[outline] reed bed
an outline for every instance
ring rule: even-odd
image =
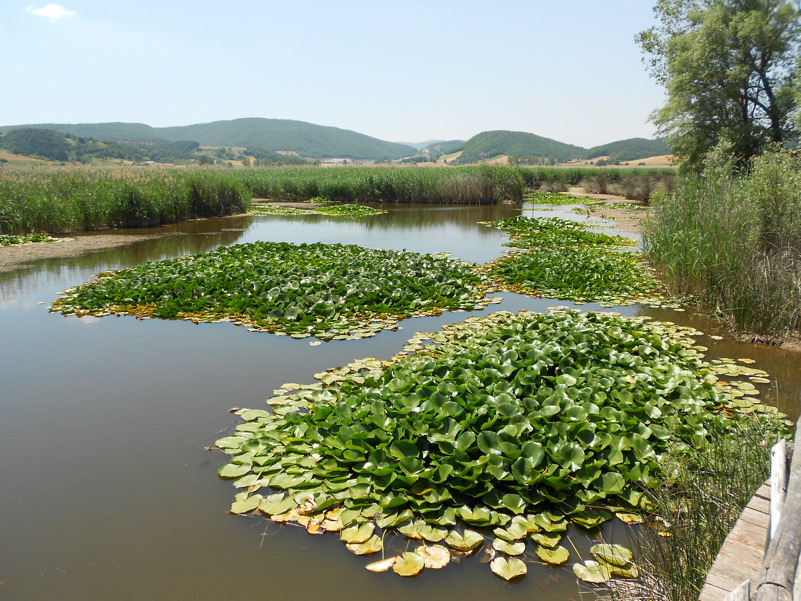
[[[55,169],[4,171],[0,175],[0,234],[26,234],[36,232],[62,232],[119,227],[146,227],[200,217],[211,217],[239,213],[247,210],[251,196],[244,186],[225,172],[198,170],[193,171],[169,170],[162,171]]]
[[[646,225],[643,240],[646,253],[672,292],[696,296],[709,311],[728,321],[735,330],[753,339],[779,343],[801,332],[801,164],[787,153],[771,152],[756,161],[747,173],[737,173],[719,158],[712,162],[702,174],[682,176],[677,182],[675,191],[655,202],[652,218]]]
[[[334,202],[356,203],[363,202],[452,204],[495,204],[499,202],[523,202],[525,189],[541,188],[551,182],[556,189],[577,184],[590,176],[599,177],[599,168],[532,168],[501,166],[474,166],[441,168],[419,167],[298,167],[223,169],[145,169],[141,168],[97,169],[67,166],[55,168],[0,169],[0,233],[23,234],[38,232],[60,232],[118,227],[146,227],[198,217],[220,216],[245,211],[253,197],[301,201],[317,197]],[[655,182],[670,170],[648,169],[614,170],[604,170],[620,184],[638,178]]]

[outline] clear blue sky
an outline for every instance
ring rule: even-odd
[[[529,132],[586,147],[635,136],[652,137],[655,128],[646,120],[664,101],[664,92],[647,76],[634,35],[654,23],[650,0],[497,0],[316,0],[60,0],[56,3],[2,0],[0,7],[0,125],[31,123],[139,122],[159,127],[247,117],[294,119],[349,129],[385,140],[415,142],[436,139],[466,139],[482,131],[500,129]]]

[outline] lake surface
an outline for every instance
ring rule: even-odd
[[[240,420],[228,412],[231,407],[266,408],[264,402],[283,382],[312,382],[314,373],[364,357],[389,358],[416,332],[500,309],[540,311],[569,302],[530,299],[513,293],[485,310],[402,321],[403,329],[356,341],[329,342],[312,348],[308,341],[253,332],[227,323],[196,325],[185,321],[137,320],[132,317],[74,318],[47,311],[61,290],[92,280],[98,272],[255,240],[340,243],[421,252],[449,252],[470,262],[485,262],[503,254],[503,233],[476,223],[516,215],[521,209],[505,205],[482,207],[441,207],[398,205],[387,214],[359,221],[320,216],[286,217],[241,217],[185,223],[157,229],[173,235],[71,258],[43,260],[0,276],[0,577],[2,600],[186,600],[263,598],[349,600],[379,596],[383,599],[579,599],[581,591],[569,566],[557,569],[532,565],[521,583],[505,584],[475,557],[413,579],[365,571],[371,559],[352,556],[335,535],[311,536],[299,528],[227,513],[236,489],[216,475],[228,456],[203,449],[230,431]],[[799,415],[801,353],[704,338],[698,342],[711,347],[707,357],[751,357],[774,378],[767,399],[795,418]],[[633,306],[621,308],[621,314],[645,314],[722,335],[714,321],[684,313]],[[582,553],[601,534],[571,532],[570,539]],[[609,525],[604,536],[626,537],[621,525]],[[568,216],[560,210],[543,216]]]

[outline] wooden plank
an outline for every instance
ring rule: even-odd
[[[705,583],[699,595],[699,601],[723,601],[725,597],[730,591],[726,589],[713,585],[709,583]]]
[[[745,580],[725,597],[725,601],[750,601],[751,584],[751,580]]]
[[[727,537],[708,575],[698,601],[724,601],[725,596],[733,591],[747,579],[752,580],[754,589],[762,567],[770,521],[768,516],[770,488],[767,483],[762,485],[743,511],[734,527]]]

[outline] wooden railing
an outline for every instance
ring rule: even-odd
[[[756,582],[746,581],[726,596],[725,601],[801,601],[801,584],[796,578],[801,550],[801,433],[797,428],[795,442],[791,447],[784,438],[773,447],[771,457],[770,527],[768,533],[767,547],[759,577]]]

